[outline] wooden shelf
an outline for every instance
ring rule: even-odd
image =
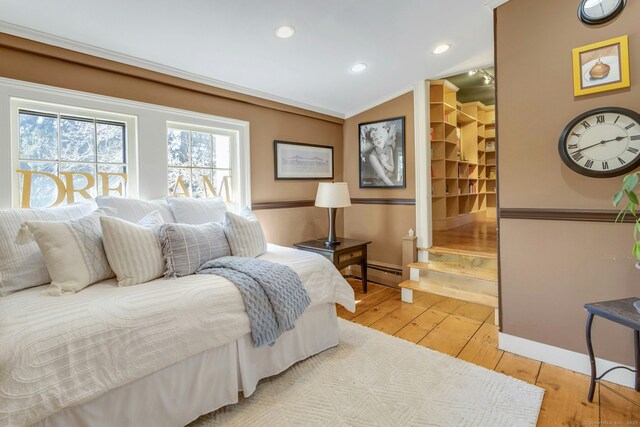
[[[432,177],[432,212],[434,229],[445,229],[463,224],[472,220],[474,216],[496,206],[495,190],[496,186],[496,178],[486,178],[495,166],[495,151],[486,149],[487,142],[495,141],[495,111],[493,107],[488,107],[479,102],[459,103],[456,98],[457,87],[444,80],[437,80],[430,83],[430,101],[427,107],[431,115],[431,125],[432,173],[437,177]]]

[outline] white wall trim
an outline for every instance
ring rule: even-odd
[[[378,99],[370,104],[356,110],[349,112],[344,115],[344,118],[347,119],[366,111],[371,109],[391,100],[407,93],[414,90],[414,85],[410,85]]]
[[[190,124],[230,130],[238,133],[239,165],[244,178],[239,188],[240,202],[251,208],[250,128],[250,123],[246,121],[168,107],[49,86],[0,77],[0,188],[10,188],[12,183],[11,144],[10,102],[12,98],[26,99],[43,103],[59,104],[110,112],[118,114],[133,115],[137,117],[137,126],[138,178],[140,198],[155,198],[165,196],[167,187],[166,131],[166,124],[170,121],[186,122]],[[14,205],[10,192],[0,195],[0,207],[9,207]],[[141,157],[141,149],[144,149],[145,157]],[[144,170],[152,174],[146,176]]]
[[[499,332],[499,348],[503,350],[573,371],[585,374],[590,376],[590,363],[587,355],[558,347]],[[616,370],[606,375],[604,379],[614,383],[633,388],[635,385],[635,374],[626,370]],[[608,369],[622,364],[596,357],[597,374],[600,375]]]
[[[311,105],[279,96],[233,84],[177,69],[172,67],[102,48],[20,26],[0,20],[0,31],[12,35],[63,48],[149,70],[211,86],[283,104],[343,119],[345,115],[339,112],[324,108]]]
[[[417,247],[426,247],[431,246],[431,191],[430,166],[431,162],[430,135],[430,124],[429,110],[427,106],[429,102],[429,81],[422,80],[416,83],[414,91],[414,108],[415,173],[416,225]]]
[[[509,1],[510,0],[490,0],[485,3],[485,6],[492,10],[496,8]]]

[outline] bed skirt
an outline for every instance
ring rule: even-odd
[[[66,408],[38,423],[39,427],[94,427],[131,426],[184,426],[202,415],[237,402],[240,390],[246,398],[253,393],[260,379],[278,374],[298,362],[338,344],[339,337],[335,304],[322,304],[308,309],[298,320],[294,329],[283,334],[273,347],[253,348],[250,334],[228,344],[205,351],[126,385],[109,391],[95,399],[79,405]]]

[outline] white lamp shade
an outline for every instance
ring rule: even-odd
[[[343,182],[339,182],[335,183],[319,183],[315,204],[316,207],[331,208],[339,208],[351,206],[350,198],[347,183]]]

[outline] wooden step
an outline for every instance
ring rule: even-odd
[[[452,275],[494,282],[497,282],[497,270],[486,268],[473,267],[445,262],[438,262],[431,261],[427,262],[417,262],[409,264],[407,267],[423,271],[434,272]]]
[[[429,252],[431,254],[450,254],[481,258],[484,258],[497,260],[497,253],[493,252],[485,251],[470,250],[460,249],[438,246],[433,246],[429,248],[417,248],[420,250]]]
[[[400,288],[410,289],[416,291],[429,293],[479,304],[489,306],[494,308],[498,308],[498,296],[496,295],[480,292],[476,289],[468,289],[452,287],[450,283],[444,283],[441,281],[434,279],[421,278],[420,281],[408,280],[404,281],[399,284]]]

